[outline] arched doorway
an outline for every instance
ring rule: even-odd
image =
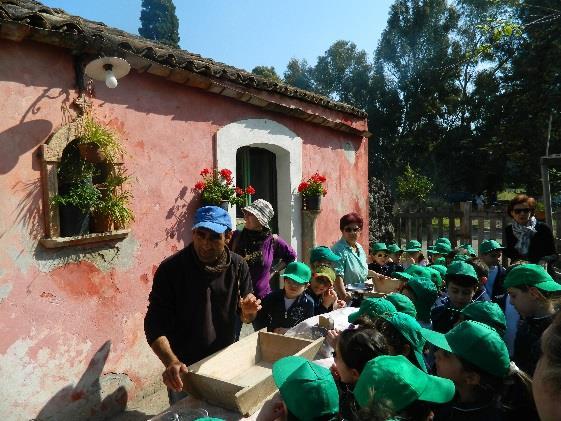
[[[299,198],[296,193],[298,184],[302,177],[302,139],[286,127],[274,121],[266,119],[249,119],[230,123],[218,131],[216,135],[216,164],[218,168],[227,168],[233,170],[233,175],[238,181],[238,167],[237,162],[238,150],[247,147],[255,150],[255,156],[260,149],[267,152],[270,160],[274,154],[276,170],[274,175],[276,187],[276,202],[275,213],[277,217],[278,233],[299,253],[301,238],[301,214],[299,205],[295,205],[295,201],[299,203]],[[230,213],[233,219],[236,217],[236,209],[231,209]],[[260,163],[256,161],[255,168],[259,167]],[[273,164],[269,164],[269,170]],[[257,193],[256,198],[261,197]]]

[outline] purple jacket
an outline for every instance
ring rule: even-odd
[[[272,265],[275,260],[281,259],[287,264],[296,260],[296,253],[290,245],[285,242],[280,236],[272,234],[265,239],[262,250],[263,258],[263,265],[249,265],[250,274],[252,282],[254,295],[261,300],[272,291],[269,282]],[[240,235],[240,231],[234,231],[230,246],[235,244],[237,237]]]

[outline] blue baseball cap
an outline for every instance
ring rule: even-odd
[[[205,228],[219,234],[223,233],[228,229],[232,230],[232,224],[230,216],[228,212],[221,208],[216,206],[205,206],[198,209],[196,212],[192,229]]]

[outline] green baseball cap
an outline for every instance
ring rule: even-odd
[[[452,253],[452,248],[450,245],[443,242],[439,243],[436,243],[434,247],[434,253],[437,254],[448,255],[451,251]]]
[[[396,307],[389,301],[383,298],[367,298],[361,302],[359,310],[353,313],[349,314],[348,319],[348,323],[353,323],[361,316],[366,315],[372,319],[383,316],[385,314],[392,314],[398,311],[397,310]]]
[[[471,278],[476,282],[480,282],[479,281],[477,274],[473,266],[463,261],[453,261],[447,268],[446,278],[447,280],[451,277],[460,277]]]
[[[431,279],[423,277],[415,277],[407,282],[406,287],[412,290],[416,298],[412,300],[415,306],[417,314],[417,319],[423,321],[429,321],[431,309],[438,296],[438,291],[434,283]]]
[[[272,373],[274,381],[279,390],[283,400],[289,411],[301,420],[308,421],[324,416],[339,413],[339,395],[338,390],[330,370],[307,360],[300,356],[289,356],[280,359],[273,364]]]
[[[383,251],[387,251],[388,249],[385,243],[379,242],[378,243],[374,243],[371,248],[371,251],[374,252]]]
[[[503,250],[504,248],[497,241],[493,240],[484,240],[479,246],[479,253],[481,254],[485,254],[489,253],[494,250]]]
[[[443,283],[442,278],[439,272],[429,267],[422,266],[415,264],[407,268],[404,272],[414,277],[422,277],[431,279],[434,282],[438,289],[441,288]]]
[[[421,325],[411,316],[407,314],[399,312],[382,316],[393,326],[398,330],[409,343],[419,365],[426,373],[427,371],[423,355],[423,348],[426,342]]]
[[[290,262],[286,267],[283,274],[282,273],[282,277],[291,279],[293,281],[299,284],[306,284],[310,281],[311,275],[311,271],[309,267],[305,264],[300,262]]]
[[[390,253],[398,253],[404,251],[396,244],[391,244],[387,246],[389,254]]]
[[[400,293],[395,292],[385,296],[384,299],[392,303],[398,312],[401,312],[410,315],[411,317],[416,318],[417,314],[415,306],[413,302],[406,296]]]
[[[456,254],[453,259],[453,262],[459,262],[457,261],[465,262],[471,258],[472,257],[467,254]]]
[[[441,237],[436,240],[435,244],[442,243],[447,245],[451,247],[452,246],[451,242],[448,238],[444,237]]]
[[[433,265],[446,265],[446,261],[445,257],[441,257],[434,260]]]
[[[422,247],[422,245],[419,241],[415,240],[411,240],[409,241],[408,241],[406,246],[405,248],[405,252],[414,252],[421,251]]]
[[[502,335],[506,329],[506,322],[505,315],[498,304],[490,301],[484,301],[482,302],[474,302],[469,304],[460,311],[465,321],[466,320],[474,320],[485,324],[493,328]]]
[[[434,264],[430,266],[430,269],[435,270],[439,273],[442,279],[444,278],[447,272],[447,269],[445,265],[439,264]],[[440,260],[439,258],[438,260]]]
[[[509,353],[505,343],[496,330],[486,324],[471,320],[461,322],[445,334],[423,328],[423,334],[427,341],[457,356],[478,367],[489,374],[502,378],[506,376],[509,372],[510,360]]]
[[[475,250],[472,246],[471,244],[467,243],[460,245],[459,248],[466,250],[469,255],[476,256],[477,254]]]
[[[391,274],[392,278],[407,280],[406,281],[410,280],[414,278],[414,276],[409,274],[405,272],[394,272]]]
[[[336,276],[335,272],[332,267],[322,265],[317,268],[313,274],[313,278],[327,278],[333,286]]]
[[[451,380],[427,374],[418,368],[402,355],[393,356],[383,355],[377,357],[366,364],[353,391],[357,403],[362,407],[367,407],[372,400],[387,403],[393,411],[399,412],[418,400],[442,404],[450,401],[455,395],[455,386]]]
[[[326,260],[330,262],[336,262],[342,259],[341,257],[334,253],[329,247],[325,246],[319,246],[311,249],[310,260],[311,263],[322,260]]]
[[[550,292],[561,291],[561,285],[554,280],[546,271],[542,266],[535,264],[521,264],[523,265],[518,265],[511,269],[506,276],[504,282],[504,288],[518,287],[524,285],[529,287],[533,287],[546,292]]]

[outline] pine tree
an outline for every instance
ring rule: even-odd
[[[139,34],[146,38],[151,39],[179,49],[179,36],[178,29],[180,24],[175,12],[175,6],[172,0],[142,0],[142,7],[140,19],[141,23],[139,30]]]

